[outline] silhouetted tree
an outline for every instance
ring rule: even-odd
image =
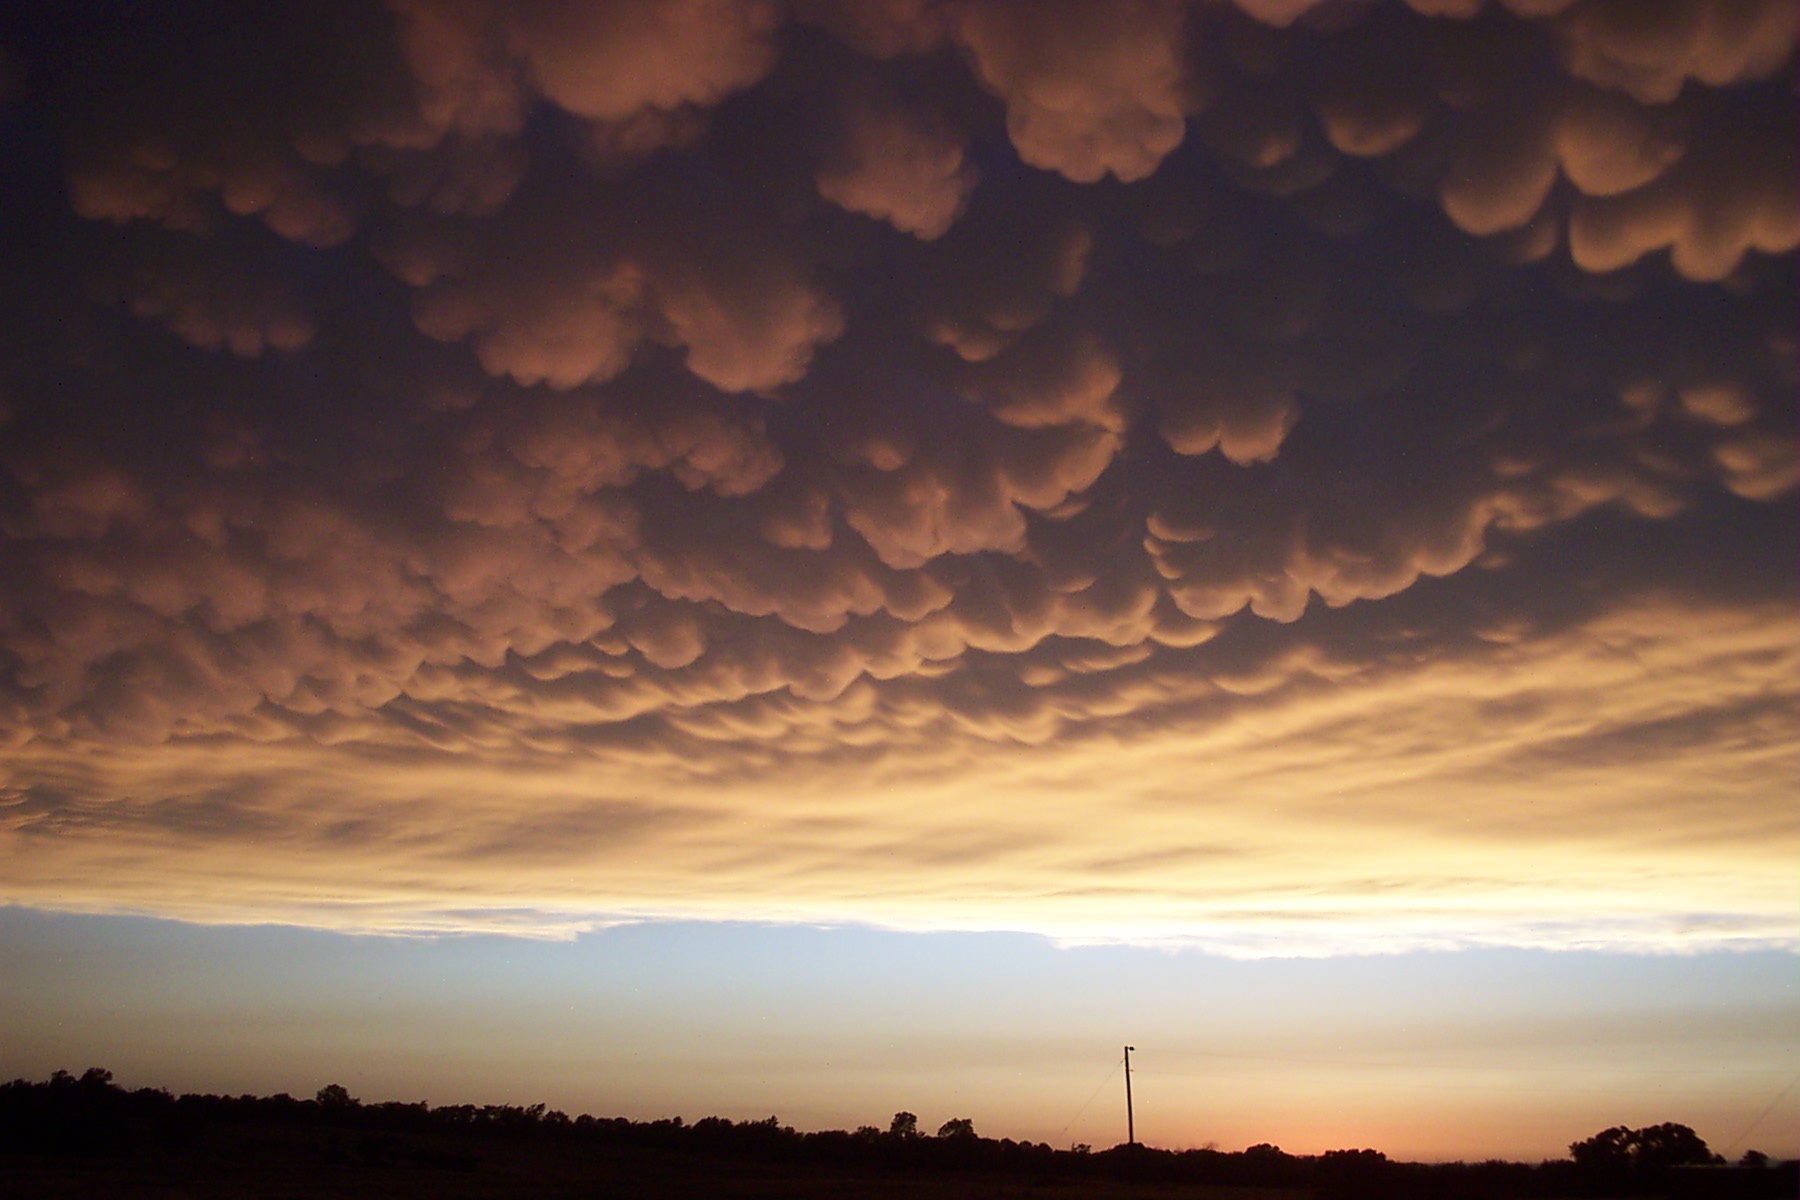
[[[1390,1162],[1384,1154],[1371,1148],[1328,1150],[1318,1157],[1316,1167],[1320,1185],[1315,1194],[1318,1200],[1360,1200],[1364,1198],[1393,1197],[1398,1191]]]
[[[1588,1139],[1570,1145],[1570,1156],[1591,1189],[1606,1192],[1662,1190],[1671,1168],[1681,1166],[1702,1166],[1723,1162],[1691,1128],[1674,1122],[1637,1129],[1620,1126],[1604,1130]]]
[[[16,1079],[7,1089],[5,1104],[0,1104],[0,1148],[89,1157],[122,1153],[130,1148],[130,1131],[127,1119],[129,1097],[113,1085],[110,1071],[91,1067],[78,1078],[65,1070],[57,1070],[43,1086]]]
[[[1580,1166],[1605,1170],[1627,1168],[1657,1170],[1680,1165],[1706,1165],[1723,1160],[1711,1153],[1705,1142],[1689,1127],[1673,1122],[1634,1130],[1623,1126],[1611,1128],[1570,1146],[1571,1157]]]
[[[913,1138],[919,1136],[917,1127],[918,1119],[916,1115],[907,1111],[895,1112],[889,1127],[889,1135],[898,1138]]]
[[[944,1123],[937,1131],[937,1136],[941,1138],[972,1138],[976,1136],[972,1121],[968,1118],[952,1118]]]
[[[1665,1123],[1636,1131],[1635,1156],[1639,1166],[1653,1170],[1685,1165],[1707,1165],[1724,1162],[1721,1157],[1712,1153],[1705,1142],[1690,1127],[1672,1123]]]
[[[340,1084],[332,1083],[319,1089],[315,1097],[317,1103],[325,1109],[340,1110],[355,1107],[360,1103]]]

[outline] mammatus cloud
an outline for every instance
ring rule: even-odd
[[[1005,102],[1008,135],[1023,162],[1058,172],[1077,183],[1093,183],[1109,173],[1127,184],[1146,177],[1183,141],[1186,114],[1191,107],[1186,67],[1186,6],[1175,3],[1073,3],[1044,8],[976,1],[960,8],[956,30],[984,84]]]
[[[845,209],[889,221],[898,229],[928,239],[941,236],[960,215],[980,174],[967,160],[966,147],[942,135],[910,113],[869,108],[852,117],[841,162],[822,168],[817,178],[820,195]]]
[[[23,185],[2,202],[18,238],[0,301],[10,346],[0,364],[0,900],[362,928],[571,930],[622,918],[691,915],[1037,930],[1064,937],[1193,940],[1243,954],[1483,943],[1657,947],[1791,944],[1796,626],[1790,597],[1796,473],[1794,23],[1792,5],[1466,4],[751,4],[394,3],[341,5],[343,36],[282,5],[209,25],[146,12],[81,38],[46,17],[0,27],[19,85],[1,97]]]

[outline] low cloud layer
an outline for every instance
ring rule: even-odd
[[[1795,17],[1792,5],[1155,3],[462,3],[402,0],[197,15],[129,9],[82,27],[49,13],[0,24],[10,247],[0,292],[0,901],[367,929],[572,929],[633,917],[698,915],[1045,931],[1062,937],[1194,940],[1244,954],[1476,943],[1663,947],[1792,944],[1796,665]]]

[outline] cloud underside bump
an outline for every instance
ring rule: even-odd
[[[0,902],[377,930],[509,929],[552,936],[616,920],[684,916],[1035,930],[1063,938],[1191,941],[1245,955],[1472,944],[1634,947],[1792,946],[1796,671],[1795,17],[1792,3],[1177,4],[691,0],[594,5],[398,0],[222,15],[216,28],[140,11],[89,37],[41,24],[0,31],[0,87],[24,184],[0,202],[23,247],[0,289],[9,338],[0,374]]]

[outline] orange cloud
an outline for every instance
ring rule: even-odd
[[[1588,0],[1562,15],[1556,25],[1564,57],[1572,74],[1604,86],[1621,89],[1647,105],[1672,101],[1690,80],[1716,87],[1768,78],[1792,58],[1800,21],[1792,5],[1773,0],[1734,5],[1710,0],[1656,9],[1613,0]]]
[[[899,230],[928,240],[941,236],[960,215],[980,177],[968,155],[966,141],[927,114],[909,110],[894,98],[853,93],[847,100],[846,129],[841,148],[816,176],[820,195],[845,209],[887,221]]]
[[[400,0],[352,9],[358,43],[256,9],[187,39],[153,11],[92,39],[23,39],[17,119],[37,138],[1,208],[26,237],[0,298],[13,337],[0,360],[0,844],[8,903],[391,929],[521,928],[546,935],[630,917],[690,915],[1040,930],[1068,938],[1194,939],[1241,954],[1479,943],[1652,947],[1792,944],[1795,400],[1792,22],[1771,8],[1691,5],[1662,20],[1590,1],[1392,6],[969,3],[578,5]]]
[[[726,391],[764,390],[802,377],[815,346],[834,339],[843,327],[839,310],[781,250],[746,228],[731,210],[669,193],[624,198],[598,189],[558,191],[512,207],[513,221],[483,232],[482,250],[468,251],[472,229],[421,223],[399,235],[388,259],[398,275],[421,289],[414,307],[419,330],[444,342],[471,338],[488,372],[562,389],[611,379],[625,370],[644,341],[682,346],[690,372]],[[673,225],[660,236],[652,232],[658,222]]]
[[[1183,140],[1186,115],[1191,106],[1182,53],[1185,6],[1152,0],[1122,4],[1070,3],[1039,9],[975,0],[958,10],[958,37],[968,47],[984,83],[1005,101],[1009,134],[1023,161],[1059,172],[1078,182],[1094,182],[1109,172],[1125,183],[1146,177]]]

